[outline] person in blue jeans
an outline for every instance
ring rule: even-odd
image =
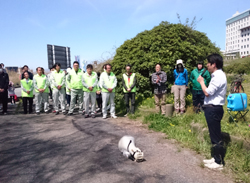
[[[193,108],[194,112],[198,113],[202,110],[202,106],[204,103],[205,94],[204,93],[202,90],[201,86],[197,80],[199,76],[202,76],[204,79],[205,84],[207,87],[211,79],[211,77],[209,72],[205,67],[204,69],[204,65],[203,61],[198,61],[197,64],[197,68],[196,68],[191,72],[190,76],[190,80],[192,83],[192,92],[193,104]]]
[[[173,92],[174,94],[175,112],[178,113],[180,112],[182,115],[185,111],[185,98],[186,90],[188,87],[188,71],[184,67],[183,61],[180,59],[178,60],[177,60],[174,72],[174,79],[175,79]]]

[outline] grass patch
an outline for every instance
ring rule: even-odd
[[[143,123],[148,125],[148,128],[156,131],[161,132],[166,134],[166,138],[171,139],[175,139],[183,147],[190,148],[205,157],[203,158],[210,158],[210,152],[211,144],[207,126],[205,118],[203,113],[198,114],[194,114],[192,110],[192,99],[191,95],[186,96],[187,110],[186,114],[180,116],[166,117],[156,113],[154,103],[154,97],[151,97],[144,100],[139,108],[134,115],[129,115],[129,118],[132,119],[141,120]],[[229,174],[233,176],[236,182],[243,182],[250,183],[250,151],[246,150],[243,146],[243,141],[232,141],[227,146],[227,151],[225,159],[226,164],[225,168],[223,172]],[[221,124],[222,132],[228,133],[231,137],[233,136],[237,138],[242,139],[250,144],[250,126],[249,128],[250,111],[246,116],[246,121],[248,125],[243,121],[239,118],[237,123],[238,127],[233,123],[229,122],[229,115],[227,112],[227,101],[224,107],[224,115]],[[246,93],[250,93],[250,75],[244,75],[245,80],[243,84]],[[169,94],[166,99],[167,103],[173,103],[173,95]],[[232,74],[228,74],[229,81],[228,84],[228,91],[230,84],[230,77],[232,77]],[[248,102],[250,105],[250,95],[248,95]],[[193,128],[197,125],[200,128]],[[205,166],[201,163],[201,167]]]

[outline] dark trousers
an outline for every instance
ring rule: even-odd
[[[218,106],[210,105],[208,106],[203,108],[205,113],[205,117],[207,122],[208,127],[211,141],[212,145],[211,153],[212,157],[214,157],[216,163],[220,164],[224,164],[225,150],[222,139],[221,130],[221,120],[223,116],[224,112],[223,108],[222,106]]]
[[[33,111],[33,97],[24,97],[22,98],[23,102],[24,114],[27,114],[27,107],[29,101],[29,113],[31,114]]]
[[[194,107],[202,106],[204,103],[205,94],[204,93],[202,90],[192,90],[193,104]]]
[[[67,104],[71,105],[70,104],[71,98],[71,95],[66,94]]]
[[[51,87],[49,85],[49,94],[51,100],[52,98],[53,93]]]
[[[100,94],[96,94],[96,99],[98,107],[98,108],[102,109],[102,95]]]
[[[10,96],[11,101],[11,105],[13,100],[14,104],[15,104],[15,101],[14,96]]]
[[[135,110],[135,92],[129,92],[131,93],[127,93],[123,94],[125,95],[125,100],[127,113],[131,113],[134,114]],[[131,108],[130,110],[129,101],[131,98]]]
[[[7,112],[8,97],[8,91],[3,91],[5,92],[0,92],[0,103],[2,103],[3,107],[3,112]]]

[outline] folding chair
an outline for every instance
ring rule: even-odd
[[[245,117],[249,110],[248,108],[247,110],[247,95],[244,93],[232,93],[234,94],[229,94],[229,96],[227,98],[228,103],[227,107],[227,111],[230,116],[231,120],[232,119],[236,126],[238,126],[235,119],[238,117],[238,119],[243,119],[246,124],[247,124]]]

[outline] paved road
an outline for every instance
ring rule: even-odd
[[[59,182],[82,183],[113,183],[134,182],[138,183],[142,182],[151,183],[157,182],[161,183],[165,182],[170,183],[174,182],[183,183],[192,183],[233,182],[221,172],[217,172],[205,169],[200,166],[202,158],[194,152],[181,148],[171,141],[165,139],[163,134],[150,131],[138,122],[130,121],[125,118],[111,119],[104,120],[100,117],[93,119],[85,119],[78,115],[67,117],[60,115],[56,116],[52,114],[41,114],[40,116],[19,114],[19,115],[0,116],[0,182],[7,183],[26,183],[30,182],[39,183],[55,183]],[[145,153],[146,161],[141,163],[137,163],[127,159],[121,155],[117,147],[118,142],[121,137],[128,134],[134,136],[138,147],[142,149]]]

